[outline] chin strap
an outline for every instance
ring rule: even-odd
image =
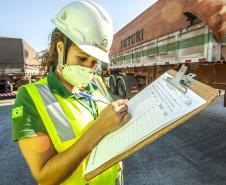
[[[66,63],[67,58],[68,44],[69,43],[68,40],[67,36],[64,36],[63,42],[64,46],[63,60],[63,65],[67,64]]]
[[[67,56],[69,48],[69,47],[72,43],[72,42],[68,37],[64,35],[63,42],[64,46],[63,61],[63,65],[65,65],[67,60]]]

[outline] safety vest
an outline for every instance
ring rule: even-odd
[[[84,132],[89,125],[91,125],[94,119],[90,112],[82,105],[76,100],[71,100],[74,102],[69,104],[69,101],[59,95],[55,93],[51,92],[48,86],[47,77],[35,83],[31,84],[25,86],[37,109],[45,126],[51,140],[57,152],[60,153],[67,149],[76,142],[76,141]],[[61,185],[118,185],[122,184],[122,169],[120,163],[117,164],[107,170],[89,181],[86,181],[84,177],[86,167],[88,162],[86,158],[80,165],[72,174],[69,178],[64,181]],[[96,98],[106,101],[107,94],[107,90],[101,78],[96,75],[92,82],[99,88],[91,94]],[[105,108],[106,104],[99,102],[95,102],[97,103],[98,111],[99,112]]]

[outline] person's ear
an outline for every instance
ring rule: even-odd
[[[58,64],[63,64],[63,60],[64,50],[64,45],[62,41],[59,41],[56,46],[58,55]]]

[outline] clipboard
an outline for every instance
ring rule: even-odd
[[[193,111],[178,119],[172,123],[163,128],[158,131],[137,144],[130,148],[124,152],[118,155],[113,158],[89,173],[85,174],[85,178],[88,182],[90,180],[99,174],[103,172],[115,164],[127,158],[128,157],[132,154],[140,150],[144,147],[162,136],[178,126],[204,109],[210,105],[215,100],[218,95],[218,90],[211,87],[203,83],[193,79],[194,75],[192,75],[184,76],[184,75],[186,71],[186,66],[182,66],[178,73],[176,71],[172,70],[167,71],[167,73],[173,77],[175,78],[169,79],[167,81],[183,93],[186,93],[187,88],[188,88],[194,92],[205,100],[206,100],[206,103]]]

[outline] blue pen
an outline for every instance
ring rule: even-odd
[[[93,96],[85,93],[80,92],[79,94],[84,97],[90,100],[96,101],[97,103],[97,101],[107,104],[108,104],[110,103],[99,99],[94,98]]]

